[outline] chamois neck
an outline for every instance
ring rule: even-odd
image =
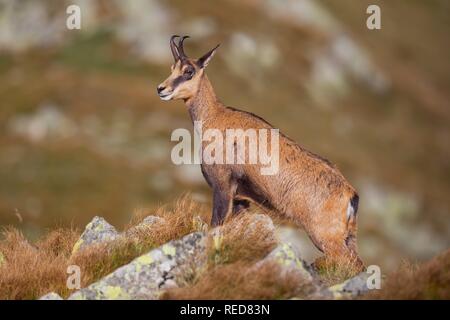
[[[201,76],[199,87],[195,95],[185,101],[189,111],[192,121],[198,121],[205,120],[210,117],[219,110],[222,106],[218,100],[211,83],[205,73]]]

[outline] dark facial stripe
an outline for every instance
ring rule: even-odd
[[[185,62],[183,63],[185,64],[180,67],[183,68],[184,66],[184,65],[188,65],[192,70],[193,71],[192,76],[188,76],[188,75],[184,73],[173,80],[172,84],[173,90],[175,90],[177,86],[186,81],[190,80],[195,73],[195,67],[189,62]]]
[[[174,79],[172,84],[173,90],[175,90],[177,86],[187,80],[182,76],[184,75],[181,75]]]

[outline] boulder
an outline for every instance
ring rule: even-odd
[[[258,263],[265,263],[271,261],[273,261],[282,266],[282,272],[296,273],[303,279],[309,282],[314,280],[314,273],[311,267],[303,260],[290,243],[281,243],[267,256],[262,260]]]
[[[162,290],[171,287],[176,286],[176,281],[180,274],[184,266],[195,259],[196,254],[204,252],[205,248],[205,234],[197,232],[188,235],[179,240],[174,240],[137,258],[130,263],[117,269],[117,270],[95,283],[72,294],[69,298],[71,300],[110,300],[119,299],[123,300],[132,299],[158,299]]]
[[[115,228],[111,225],[104,219],[101,217],[96,216],[86,227],[79,240],[75,244],[72,253],[74,253],[84,248],[89,245],[113,241],[113,240],[117,239],[119,235]]]

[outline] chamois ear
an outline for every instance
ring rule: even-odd
[[[197,63],[200,68],[205,68],[214,55],[220,44],[219,44],[196,61],[198,62]]]

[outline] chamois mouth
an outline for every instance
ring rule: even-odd
[[[160,99],[166,101],[170,100],[173,93],[173,92],[169,93],[160,93],[159,95]]]

